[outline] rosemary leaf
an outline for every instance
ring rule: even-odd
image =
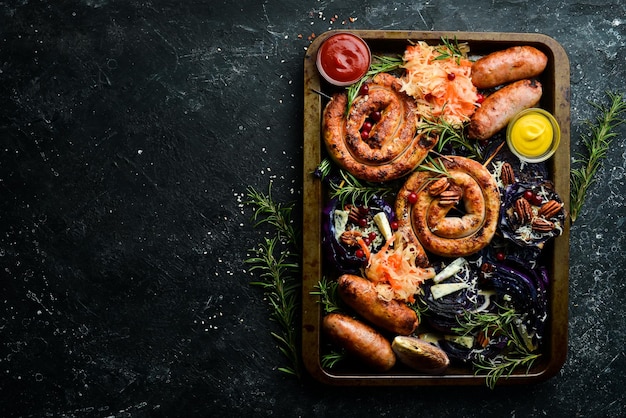
[[[356,99],[363,84],[369,79],[380,73],[389,72],[398,69],[403,63],[402,57],[398,56],[399,57],[380,56],[374,55],[368,71],[359,81],[351,85],[347,88],[348,102],[347,101],[346,112],[350,109],[352,102]]]
[[[269,332],[279,344],[279,351],[289,360],[289,366],[279,368],[277,370],[300,377],[300,356],[298,347],[297,318],[299,302],[298,298],[300,287],[298,273],[300,265],[294,261],[298,259],[296,234],[290,218],[293,205],[283,205],[275,202],[271,195],[271,184],[267,195],[259,192],[252,188],[248,189],[249,204],[256,206],[253,218],[256,226],[267,224],[271,225],[275,231],[275,235],[270,238],[264,237],[263,241],[255,248],[251,250],[252,255],[244,262],[251,265],[249,271],[256,273],[259,280],[252,281],[250,284],[262,288],[270,308],[270,320],[275,321],[278,325],[280,332]]]
[[[320,303],[322,304],[325,315],[332,312],[337,312],[342,310],[341,305],[340,299],[337,292],[338,284],[336,280],[329,281],[326,277],[322,277],[322,278],[315,287],[317,290],[311,292],[312,295],[320,296]]]
[[[434,159],[429,155],[424,163],[420,164],[417,168],[418,171],[428,171],[433,173],[437,175],[441,175],[446,177],[450,177],[450,175],[440,158]]]
[[[460,59],[465,58],[469,49],[466,43],[459,44],[456,35],[452,41],[444,37],[441,37],[442,44],[434,49],[440,54],[440,55],[435,58],[437,60],[451,59],[455,59],[457,64],[460,64]]]
[[[462,335],[481,333],[488,335],[503,335],[507,337],[508,341],[505,351],[494,358],[486,358],[480,355],[473,361],[476,374],[485,374],[486,385],[492,390],[500,378],[504,376],[509,377],[518,367],[525,366],[529,369],[535,361],[542,354],[530,352],[521,338],[516,324],[520,322],[520,315],[512,308],[502,308],[501,312],[466,312],[458,321],[460,325],[452,330]]]
[[[572,223],[576,220],[583,206],[587,192],[594,183],[596,174],[606,156],[613,139],[617,134],[614,129],[626,121],[622,116],[626,109],[626,102],[622,94],[606,92],[610,102],[609,106],[598,103],[591,103],[599,112],[595,122],[586,121],[590,131],[587,136],[581,139],[586,151],[585,155],[580,154],[573,162],[579,166],[572,169],[570,177],[571,191],[570,219]]]
[[[331,369],[333,368],[347,357],[346,353],[342,351],[340,352],[332,351],[321,356],[321,361],[322,367],[326,369]]]
[[[483,156],[477,141],[470,141],[465,136],[463,126],[457,127],[446,121],[444,117],[440,117],[435,119],[423,119],[420,124],[419,129],[423,132],[430,135],[435,134],[439,136],[436,147],[438,152],[442,152],[444,148],[448,144],[455,149],[463,151],[470,158],[481,160]]]
[[[368,205],[369,201],[375,196],[382,197],[391,191],[388,187],[367,182],[362,182],[351,174],[344,170],[340,170],[341,181],[338,183],[334,181],[329,182],[331,198],[338,198],[342,205],[344,205],[349,201],[352,205],[356,205],[358,201],[362,201],[364,205]]]
[[[275,201],[272,196],[271,191],[272,183],[270,182],[267,195],[251,187],[247,188],[247,195],[249,200],[245,203],[256,206],[253,218],[256,227],[266,223],[276,228],[278,235],[286,240],[291,244],[296,246],[298,241],[296,230],[293,225],[291,219],[291,213],[295,204],[284,205]]]

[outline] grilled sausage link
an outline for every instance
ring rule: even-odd
[[[520,111],[537,105],[541,99],[542,93],[542,86],[540,82],[535,80],[524,79],[507,85],[498,90],[486,98],[470,119],[468,131],[468,137],[480,140],[484,140],[490,138],[506,126],[511,119]]]
[[[414,310],[408,307],[405,303],[395,300],[386,301],[379,298],[373,283],[359,276],[348,274],[344,274],[338,278],[338,292],[343,301],[366,320],[376,326],[395,334],[404,335],[409,335],[414,331],[419,322],[418,318]]]
[[[433,195],[430,189],[432,182],[432,173],[425,171],[416,171],[407,180],[398,193],[395,206],[398,228],[410,242],[418,241],[424,248],[431,253],[446,257],[463,257],[473,254],[489,245],[497,229],[500,209],[500,195],[497,183],[489,171],[477,161],[465,157],[452,155],[442,158],[441,162],[447,171],[448,191],[452,191],[465,212],[462,216],[447,216],[448,212],[457,204],[446,202],[449,197],[443,194]],[[408,199],[413,193],[417,196],[416,202]]]
[[[373,370],[383,372],[392,368],[396,362],[396,357],[391,347],[390,342],[383,337],[380,333],[370,326],[359,321],[347,315],[338,313],[330,313],[324,317],[322,325],[325,333],[333,342],[343,348],[350,354],[357,358],[367,365]]]
[[[514,81],[536,77],[542,73],[546,67],[548,60],[547,56],[541,51],[531,46],[515,46],[506,49],[494,52],[483,57],[474,62],[472,66],[472,82],[478,89],[485,89],[494,87]]]

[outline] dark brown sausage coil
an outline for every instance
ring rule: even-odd
[[[423,161],[429,150],[435,146],[437,138],[418,132],[419,117],[416,104],[412,98],[400,91],[401,86],[398,78],[386,73],[380,73],[368,84],[369,90],[367,95],[358,96],[347,111],[347,93],[336,93],[325,108],[323,116],[323,137],[328,153],[337,164],[358,178],[370,181],[379,182],[393,180],[408,174]],[[374,122],[368,138],[362,139],[361,132],[363,125],[374,112],[381,112],[380,120]]]
[[[400,228],[408,239],[418,241],[426,250],[438,255],[450,257],[457,257],[470,255],[487,246],[493,237],[497,228],[500,203],[500,196],[496,182],[487,169],[474,160],[458,156],[445,156],[440,159],[450,177],[442,177],[438,180],[433,180],[433,173],[426,171],[416,172],[408,178],[399,193],[396,202],[396,213]],[[412,192],[418,196],[416,203],[411,203],[409,197]]]

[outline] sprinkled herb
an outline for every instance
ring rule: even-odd
[[[588,190],[595,180],[595,174],[601,166],[613,139],[618,134],[612,130],[626,121],[622,116],[626,109],[626,103],[622,94],[607,92],[610,102],[608,106],[597,103],[590,103],[601,113],[597,116],[595,124],[589,121],[586,122],[590,129],[589,134],[581,139],[587,153],[585,155],[579,154],[574,163],[580,166],[572,170],[570,178],[571,184],[571,197],[570,218],[573,223],[581,210]]]

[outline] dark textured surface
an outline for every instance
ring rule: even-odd
[[[417,1],[117,1],[97,0],[46,2],[23,0],[0,3],[0,416],[232,416],[239,412],[246,416],[617,416],[625,414],[626,354],[624,258],[626,127],[622,126],[584,209],[571,231],[569,356],[559,376],[537,386],[498,388],[327,388],[303,378],[300,382],[275,370],[285,363],[270,334],[267,304],[243,262],[262,236],[251,224],[252,210],[244,204],[247,185],[265,191],[272,180],[274,197],[282,202],[299,201],[302,176],[302,60],[311,35],[335,28],[536,32],[554,37],[569,52],[572,81],[572,156],[581,151],[580,136],[587,131],[584,121],[596,115],[588,100],[605,101],[604,90],[626,91],[626,8],[621,1]]]

